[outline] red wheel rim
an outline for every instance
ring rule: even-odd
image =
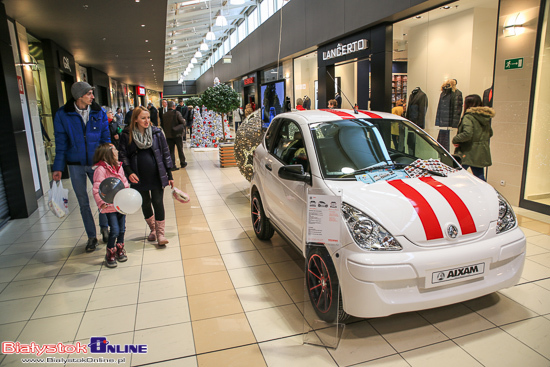
[[[330,276],[327,265],[320,255],[314,254],[310,256],[308,263],[307,281],[310,297],[313,305],[320,313],[326,313],[330,310],[332,302],[332,286]]]
[[[253,227],[256,233],[260,233],[261,229],[261,222],[262,218],[260,208],[260,204],[257,198],[253,198],[252,203],[252,208],[251,213],[252,215]]]

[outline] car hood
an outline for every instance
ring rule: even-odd
[[[370,184],[357,181],[327,181],[329,188],[334,192],[342,189],[342,202],[349,204],[361,210],[384,227],[394,236],[404,236],[410,241],[420,246],[438,246],[453,243],[470,241],[480,237],[486,232],[492,222],[498,220],[498,199],[496,191],[488,184],[462,170],[450,174],[446,177],[407,178],[398,180],[380,181]]]

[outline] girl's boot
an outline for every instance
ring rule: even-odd
[[[111,248],[106,248],[105,265],[110,268],[112,268],[117,267],[116,254],[117,248],[115,247]]]
[[[156,236],[155,232],[156,232],[154,215],[146,219],[146,221],[149,226],[151,232],[147,238],[148,241],[154,241],[156,240]]]
[[[117,261],[122,262],[128,261],[126,260],[128,259],[126,253],[126,252],[124,248],[124,243],[117,243],[116,246],[116,257]]]
[[[169,243],[169,241],[165,238],[164,233],[165,235],[165,222],[164,220],[162,221],[156,221],[156,229],[157,241],[159,246],[163,246]]]

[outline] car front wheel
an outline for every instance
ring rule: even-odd
[[[323,247],[313,247],[308,250],[307,257],[307,272],[306,277],[309,297],[312,305],[318,317],[322,320],[328,323],[343,322],[349,318],[349,315],[343,310],[343,306],[339,283],[335,268],[331,258],[327,250]]]
[[[261,240],[268,240],[272,237],[274,233],[274,229],[265,214],[260,197],[259,193],[255,192],[252,196],[251,207],[251,215],[254,231],[257,237]]]

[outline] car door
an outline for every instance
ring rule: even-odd
[[[296,244],[300,244],[303,237],[307,192],[307,183],[282,179],[278,175],[278,171],[282,166],[292,164],[302,164],[305,170],[309,171],[309,162],[302,133],[297,123],[289,119],[283,119],[269,148],[267,158],[265,163],[266,171],[265,193],[272,219]]]

